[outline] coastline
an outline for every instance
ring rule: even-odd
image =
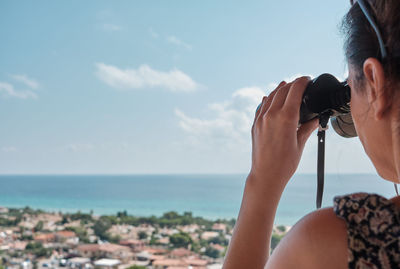
[[[57,212],[72,213],[79,210],[88,213],[92,210],[97,215],[112,215],[120,211],[126,210],[130,214],[140,216],[149,216],[154,215],[160,217],[165,212],[174,210],[182,214],[188,210],[195,215],[214,220],[221,218],[229,219],[238,217],[244,184],[246,178],[241,174],[230,175],[64,175],[0,175],[0,205],[11,207],[23,207],[28,204],[31,208]],[[288,184],[283,194],[277,210],[275,224],[293,225],[304,216],[315,210],[316,188],[316,175],[311,174],[303,175],[297,173]],[[375,175],[363,174],[349,174],[341,175],[327,174],[326,179],[322,206],[333,206],[333,196],[355,192],[375,192],[386,197],[392,197],[394,193],[393,185],[384,181]]]

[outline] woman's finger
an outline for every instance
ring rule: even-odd
[[[268,96],[264,96],[261,102],[258,106],[255,113],[254,122],[256,121],[259,116],[260,115],[262,106],[264,102],[267,97]]]
[[[262,103],[259,105],[261,105],[258,110],[256,114],[255,121],[265,113],[268,109],[277,90],[281,87],[285,85],[286,83],[287,82],[283,81],[274,89],[276,90],[272,91],[268,97],[264,97]]]
[[[273,99],[268,111],[279,111],[282,107],[284,104],[286,97],[287,96],[292,84],[293,83],[289,83],[279,88],[276,93]]]
[[[296,113],[299,113],[303,95],[306,88],[310,81],[310,77],[303,76],[295,80],[292,85],[291,89],[287,95],[284,105],[285,109],[291,110]]]
[[[262,118],[264,114],[268,111],[268,107],[269,108],[272,101],[277,91],[278,90],[274,90],[268,97],[265,101],[261,109],[260,113],[259,118]]]
[[[268,111],[275,96],[277,92],[280,88],[284,87],[287,83],[284,81],[282,81],[270,94],[268,97],[268,100],[267,98],[266,103],[261,112],[260,116],[262,116]]]

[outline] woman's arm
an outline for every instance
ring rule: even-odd
[[[282,193],[286,185],[296,170],[306,141],[318,124],[317,119],[298,127],[300,104],[305,89],[310,79],[306,77],[301,77],[291,83],[282,82],[268,97],[264,97],[260,109],[257,111],[252,129],[252,168],[246,182],[242,203],[239,215],[224,263],[224,269],[245,268],[264,268],[269,256],[270,241],[276,210]]]
[[[259,188],[256,182],[258,180],[254,176],[250,174],[247,179],[239,216],[236,223],[233,236],[225,259],[224,268],[228,269],[237,268],[263,268],[268,258],[270,249],[270,240],[276,211],[282,191],[274,186],[270,188]]]

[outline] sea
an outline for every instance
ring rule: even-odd
[[[18,208],[28,206],[32,208],[55,212],[92,212],[96,215],[113,214],[126,210],[130,215],[141,216],[160,216],[167,211],[175,211],[181,214],[185,212],[192,212],[194,216],[199,216],[213,220],[236,218],[239,212],[244,186],[247,174],[213,175],[169,175],[0,175],[0,206]],[[280,200],[275,219],[275,225],[293,225],[304,216],[316,209],[316,200],[317,178],[316,174],[296,174],[288,184]],[[327,174],[325,178],[325,184],[322,207],[333,206],[333,197],[356,192],[367,192],[379,194],[389,199],[396,195],[393,183],[384,180],[377,175],[367,174]]]

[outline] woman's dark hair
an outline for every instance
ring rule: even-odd
[[[366,0],[367,6],[369,11],[380,31],[387,51],[387,57],[382,59],[378,40],[375,32],[357,3],[353,4],[351,8],[342,20],[341,29],[345,36],[344,48],[346,57],[350,64],[355,68],[356,76],[356,83],[360,82],[364,80],[363,69],[363,63],[368,57],[373,57],[379,60],[383,65],[385,74],[391,82],[396,82],[400,81],[400,0]]]

